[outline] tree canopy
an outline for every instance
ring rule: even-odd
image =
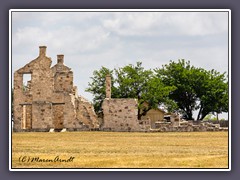
[[[107,75],[111,75],[111,79],[112,79],[111,83],[112,87],[111,92],[112,90],[112,97],[117,97],[116,90],[114,86],[113,85],[115,81],[113,75],[112,77],[113,72],[114,71],[102,66],[100,69],[101,70],[95,70],[93,73],[93,77],[91,77],[91,82],[88,83],[88,89],[87,87],[86,91],[92,93],[94,98],[93,97],[93,102],[94,108],[97,113],[101,111],[101,107],[102,103],[106,96],[105,91],[106,88],[105,83],[105,79]]]
[[[199,110],[197,118],[198,120],[202,120],[207,114],[217,112],[215,113],[228,112],[228,83],[226,78],[225,73],[221,74],[215,70],[208,71],[202,68],[198,68],[191,66],[189,61],[187,62],[183,59],[176,62],[170,61],[170,64],[165,65],[161,68],[155,69],[158,77],[163,81],[165,85],[172,85],[177,88],[171,93],[169,97],[176,102],[178,108],[183,114],[186,119],[191,120],[193,119],[193,111]]]
[[[198,68],[190,65],[190,62],[182,59],[177,62],[172,61],[168,64],[162,66],[162,68],[157,68],[153,70],[145,70],[141,62],[137,62],[136,65],[129,64],[123,67],[111,70],[105,67],[101,67],[101,69],[93,71],[93,76],[88,84],[86,91],[92,93],[94,97],[93,101],[95,110],[97,113],[101,112],[101,105],[105,97],[105,79],[106,75],[110,74],[112,78],[112,98],[134,98],[138,100],[138,119],[145,115],[151,109],[155,109],[162,105],[169,111],[172,112],[177,111],[183,114],[183,117],[188,120],[193,120],[193,111],[199,111],[197,119],[201,120],[210,113],[215,113],[228,112],[228,85],[227,78],[225,73],[220,73],[215,70],[208,71],[202,68]]]
[[[156,77],[152,70],[145,70],[142,66],[142,62],[138,62],[134,65],[130,64],[121,68],[110,70],[104,67],[103,67],[98,71],[94,71],[92,79],[92,82],[88,84],[89,87],[85,90],[92,93],[94,97],[93,101],[96,113],[101,111],[101,105],[105,97],[105,77],[109,72],[112,77],[112,98],[134,98],[138,100],[138,119],[145,115],[150,109],[154,109],[158,108],[160,104],[167,103],[173,103],[168,97],[169,93],[175,88],[172,86],[168,86],[164,85],[160,78]]]
[[[140,118],[145,115],[150,109],[154,109],[158,108],[160,104],[168,104],[170,100],[169,100],[168,96],[170,95],[168,94],[176,88],[173,86],[164,85],[161,79],[157,78],[155,75],[152,70],[146,70],[142,67],[142,63],[141,62],[137,62],[135,66],[131,64],[124,67],[123,68],[115,69],[116,81],[116,87],[118,96],[122,98],[134,98],[138,100],[138,119],[142,119]]]

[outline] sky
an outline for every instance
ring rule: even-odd
[[[228,12],[75,12],[12,12],[12,73],[25,65],[38,56],[39,52],[39,46],[43,45],[47,46],[47,56],[52,58],[52,66],[56,64],[57,60],[57,54],[64,54],[64,64],[72,69],[74,76],[74,85],[78,87],[78,94],[92,101],[93,95],[85,91],[91,79],[94,70],[98,70],[103,66],[111,69],[122,67],[129,64],[136,64],[137,61],[141,61],[145,69],[153,69],[169,63],[170,60],[176,61],[179,59],[189,60],[193,66],[204,68],[208,70],[214,69],[222,73],[228,71]],[[223,114],[224,119],[227,116]]]

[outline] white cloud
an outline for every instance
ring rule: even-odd
[[[16,33],[13,34],[13,45],[14,47],[31,44],[34,42],[37,42],[39,44],[43,44],[49,42],[47,41],[53,37],[53,36],[52,32],[47,32],[41,29],[42,28],[34,27],[26,27],[22,28],[18,28]]]
[[[96,51],[96,49],[101,48],[108,40],[109,32],[105,32],[101,27],[90,27],[87,31],[83,31],[77,27],[66,26],[58,29],[53,30],[49,30],[39,27],[29,27],[19,28],[13,35],[13,48],[19,49],[17,48],[20,46],[25,48],[35,46],[35,49],[39,45],[47,45],[50,47],[54,47],[55,50],[63,51],[69,54],[81,53],[85,53],[91,51]]]
[[[186,13],[174,14],[176,13],[169,15],[166,19],[168,22],[168,24],[173,24],[173,27],[180,31],[180,33],[187,35],[193,35],[191,36],[199,35],[203,36],[204,35],[208,35],[222,33],[226,33],[228,29],[227,18],[227,13],[209,12],[197,12],[195,13]]]
[[[145,68],[151,68],[160,67],[172,60],[176,60],[182,58],[190,60],[193,65],[210,69],[215,69],[222,72],[227,71],[228,50],[227,43],[227,14],[224,12],[196,12],[192,13],[160,12],[81,12],[61,13],[57,12],[53,13],[40,12],[14,12],[12,20],[13,25],[12,38],[13,46],[12,50],[13,54],[12,58],[13,72],[38,56],[38,46],[43,45],[47,46],[47,55],[51,57],[54,65],[56,62],[56,54],[65,54],[65,64],[74,70],[74,83],[78,86],[79,94],[86,96],[91,101],[92,95],[84,91],[89,81],[93,71],[103,66],[110,68],[119,67],[126,65],[130,63],[135,64],[136,61],[142,61]]]
[[[170,34],[179,35],[186,35],[190,36],[201,35],[205,35],[226,32],[228,27],[227,23],[227,13],[207,12],[177,12],[179,13],[173,12],[137,12],[133,13],[117,13],[113,16],[103,21],[104,27],[109,29],[114,32],[120,35],[128,35],[130,36],[135,35],[150,36],[159,35],[157,36],[166,35],[172,35]]]

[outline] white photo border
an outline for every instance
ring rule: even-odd
[[[232,118],[231,111],[231,103],[232,105],[231,98],[231,10],[229,9],[10,9],[9,12],[9,171],[231,171],[231,116]],[[229,123],[228,138],[228,168],[12,168],[12,118],[11,105],[12,95],[11,91],[12,87],[12,32],[12,12],[228,12],[228,82],[229,88],[229,106],[228,119]]]

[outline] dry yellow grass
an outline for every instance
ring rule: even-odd
[[[228,168],[228,132],[181,132],[167,133],[153,133],[101,132],[76,132],[54,133],[31,133],[13,133],[12,138],[12,168]],[[73,157],[75,158],[70,162],[27,162],[28,158],[38,157],[41,159],[54,159],[57,155],[61,160]],[[19,161],[19,158],[26,156],[26,159]],[[25,162],[20,162],[25,160]]]

